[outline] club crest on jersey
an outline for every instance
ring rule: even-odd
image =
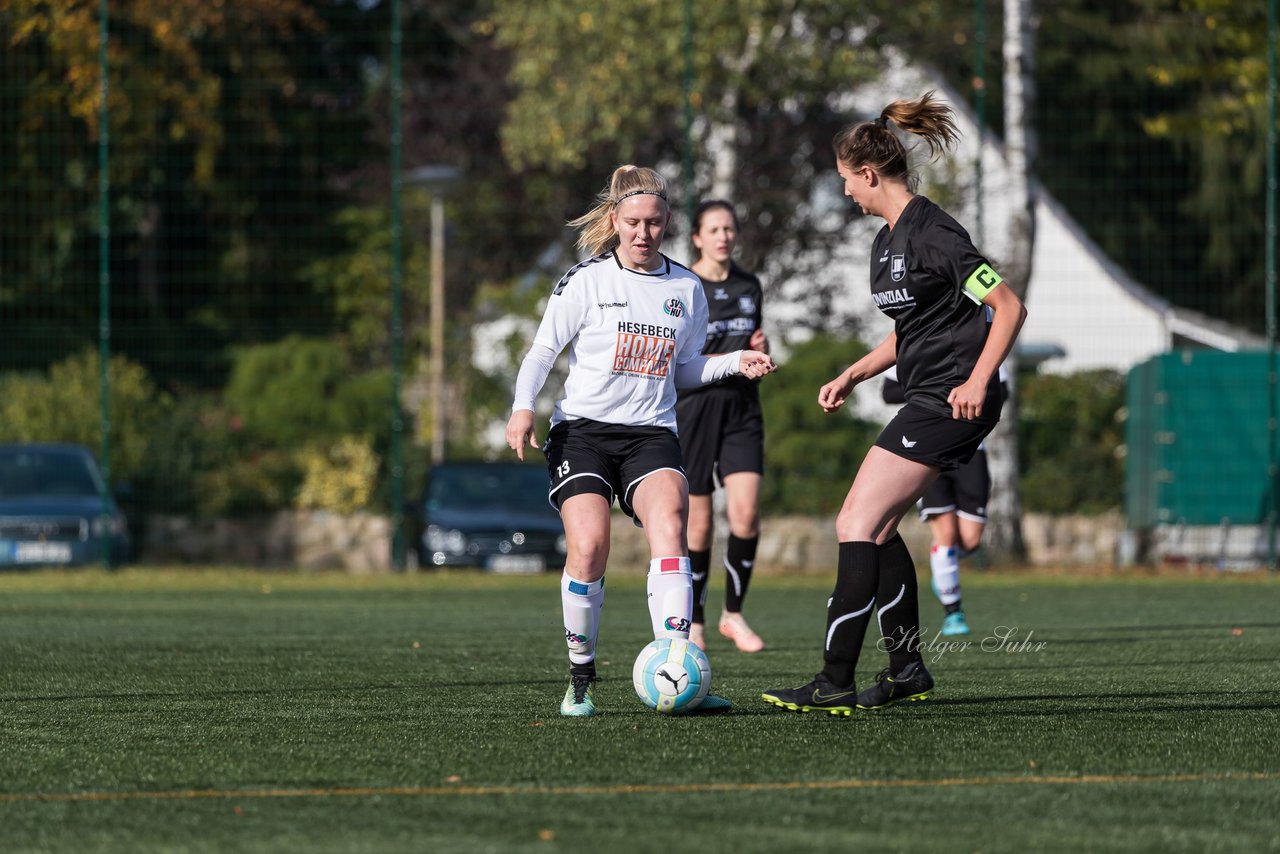
[[[754,314],[756,310],[756,306],[754,298],[750,296],[741,296],[738,301],[739,305],[739,311],[745,314]]]
[[[900,254],[892,255],[891,264],[891,279],[896,282],[900,281],[905,277],[906,271],[905,256]]]
[[[665,314],[674,317],[681,317],[686,310],[681,300],[677,298],[672,298],[665,303],[663,309]]]

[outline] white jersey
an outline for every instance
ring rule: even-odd
[[[584,261],[569,270],[554,288],[534,341],[558,353],[569,345],[569,370],[562,397],[555,404],[551,426],[567,420],[584,419],[636,426],[660,426],[676,431],[676,367],[700,356],[708,328],[708,306],[700,279],[691,271],[663,256],[661,268],[649,274],[623,267],[613,250]]]

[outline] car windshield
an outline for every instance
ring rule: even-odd
[[[437,469],[432,473],[427,493],[427,509],[497,509],[521,511],[553,511],[547,499],[549,480],[544,467],[531,465],[496,465],[492,466],[448,466]]]
[[[0,496],[94,496],[99,494],[99,481],[85,457],[78,454],[52,450],[22,449],[0,448]]]

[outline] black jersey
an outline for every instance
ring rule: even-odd
[[[762,310],[763,292],[760,280],[753,274],[730,262],[729,276],[722,282],[703,281],[703,287],[709,309],[707,335],[703,354],[720,354],[750,349],[750,339],[755,330],[762,327]],[[716,387],[729,387],[757,392],[757,382],[741,376],[735,375],[710,385],[678,390],[678,394],[682,397]]]
[[[874,241],[870,264],[872,297],[881,311],[894,320],[897,341],[897,373],[908,403],[923,406],[935,413],[951,416],[948,394],[968,379],[986,341],[989,329],[989,310],[979,300],[1001,280],[973,245],[966,230],[925,196],[915,196],[905,207],[892,231],[885,225]],[[998,375],[993,374],[978,422],[997,422],[1001,404]]]

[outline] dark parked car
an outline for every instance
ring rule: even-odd
[[[566,553],[564,530],[558,513],[548,502],[549,477],[544,466],[511,462],[464,462],[439,464],[431,469],[420,505],[421,534],[417,545],[420,565],[427,567],[475,566],[498,572],[532,572],[563,567]]]
[[[103,556],[102,537],[107,536],[112,564],[128,561],[131,550],[127,522],[113,496],[106,493],[106,513],[103,506],[105,484],[94,456],[85,448],[75,444],[0,444],[0,566],[67,565],[101,562]]]

